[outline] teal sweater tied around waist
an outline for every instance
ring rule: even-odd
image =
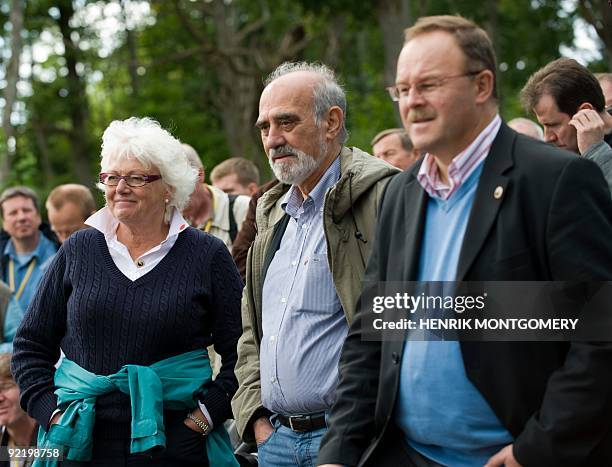
[[[58,398],[58,407],[63,410],[59,423],[52,425],[47,432],[41,426],[38,436],[38,448],[58,448],[62,450],[64,459],[75,461],[91,461],[93,443],[92,437],[95,420],[96,397],[118,390],[130,396],[131,404],[131,453],[143,453],[154,448],[165,448],[166,439],[163,418],[163,409],[184,410],[197,408],[196,396],[211,379],[212,372],[207,350],[195,350],[159,361],[149,366],[125,365],[115,374],[104,376],[93,374],[67,358],[63,359],[55,374],[56,394]],[[238,467],[227,432],[222,425],[215,427],[206,439],[206,449],[210,465],[225,467]],[[55,459],[37,459],[33,467],[42,467],[58,465]]]

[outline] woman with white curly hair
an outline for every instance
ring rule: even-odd
[[[105,192],[106,206],[85,221],[91,228],[76,232],[65,242],[51,264],[14,340],[13,371],[22,392],[22,403],[40,425],[38,447],[60,447],[64,457],[63,465],[80,465],[237,466],[222,422],[231,416],[230,400],[238,387],[234,373],[237,341],[241,333],[240,306],[242,283],[227,248],[219,239],[190,227],[180,214],[193,190],[198,175],[187,160],[180,142],[149,118],[111,122],[102,139],[100,186]],[[222,368],[213,383],[206,347],[212,344],[222,358]],[[62,348],[66,356],[56,371],[54,367]]]

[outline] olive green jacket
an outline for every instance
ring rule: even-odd
[[[327,243],[327,254],[334,284],[348,323],[352,321],[362,286],[361,282],[373,242],[374,227],[380,198],[387,183],[400,170],[355,148],[343,148],[340,155],[340,179],[325,195],[323,217],[324,231]],[[275,225],[282,219],[285,213],[280,206],[290,186],[286,184],[278,184],[263,195],[258,202],[256,216],[258,234],[248,254],[246,283],[242,301],[242,317],[243,333],[238,343],[238,359],[235,371],[240,386],[231,403],[239,434],[247,443],[254,439],[251,421],[265,411],[261,401],[259,352],[262,335],[262,291],[263,283],[262,270],[272,243]]]

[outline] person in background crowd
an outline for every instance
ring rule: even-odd
[[[22,404],[42,428],[40,447],[61,445],[69,466],[106,466],[139,464],[157,466],[233,466],[237,465],[223,423],[231,414],[230,400],[238,385],[234,373],[236,346],[241,328],[239,309],[242,283],[229,252],[221,240],[188,226],[181,213],[197,181],[197,171],[190,166],[179,141],[149,118],[112,121],[102,138],[100,185],[105,191],[106,206],[86,221],[91,228],[78,231],[68,238],[54,259],[15,337],[12,370],[22,392]],[[214,382],[206,347],[214,344],[224,363]],[[60,354],[60,343],[65,355],[57,370],[53,367]]]
[[[4,282],[0,281],[0,353],[11,353],[13,349],[12,345],[17,329],[23,318],[24,311],[19,304],[8,286]]]
[[[18,387],[14,380],[10,370],[11,358],[11,353],[0,353],[0,448],[6,450],[20,448],[27,449],[36,446],[36,441],[37,423],[24,412],[20,406],[19,398],[20,394]],[[32,458],[19,460],[15,455],[11,461],[0,461],[0,467],[30,467],[33,460]]]
[[[195,227],[219,238],[224,242],[230,250],[246,216],[250,199],[247,195],[229,195],[220,189],[205,183],[205,170],[197,152],[189,145],[183,143],[183,148],[191,166],[198,171],[198,181],[183,214],[190,224]]]
[[[402,170],[406,170],[414,164],[421,156],[420,151],[414,147],[407,132],[404,129],[398,128],[381,131],[373,138],[371,144],[373,151],[373,155]]]
[[[47,216],[52,229],[62,243],[73,233],[87,227],[84,222],[89,217],[97,210],[93,196],[90,190],[85,186],[78,184],[65,184],[55,187],[49,194],[46,201]]]
[[[256,215],[256,210],[258,202],[262,195],[274,186],[278,184],[278,180],[274,179],[261,186],[259,190],[252,196],[246,216],[241,228],[232,246],[232,256],[237,266],[243,282],[246,282],[246,268],[248,251],[257,234]]]
[[[603,92],[605,100],[605,104],[606,108],[612,108],[612,73],[599,73],[594,75],[599,82]]]
[[[279,183],[267,191],[258,201],[256,216],[257,236],[249,252],[246,286],[243,301],[243,328],[236,371],[240,386],[232,403],[238,431],[244,441],[258,443],[258,458],[261,466],[315,466],[320,439],[326,430],[326,414],[334,400],[337,381],[337,366],[341,347],[350,322],[370,248],[379,198],[386,183],[398,170],[357,149],[344,147],[347,136],[345,124],[346,101],[344,92],[329,67],[303,63],[283,63],[267,79],[260,100],[257,124],[268,161]]]
[[[220,189],[228,194],[235,195],[245,195],[251,197],[258,191],[260,180],[260,175],[257,166],[250,160],[240,157],[234,157],[224,161],[213,168],[211,172],[210,177],[213,186]]]
[[[18,327],[24,315],[24,311],[16,300],[10,289],[4,282],[0,281],[0,353],[11,353],[13,348],[12,343]]]
[[[594,75],[587,69],[574,60],[567,58],[560,58],[546,65],[531,76],[521,92],[521,100],[526,111],[535,113],[539,122],[543,125],[545,141],[553,144],[558,147],[577,153],[599,165],[608,183],[609,188],[612,194],[612,148],[605,140],[607,134],[612,131],[612,116],[605,111],[605,103],[602,89]]]
[[[519,117],[511,120],[508,122],[508,126],[516,131],[520,133],[531,137],[538,140],[543,141],[544,139],[544,134],[542,128],[536,123],[526,118]]]
[[[0,235],[0,279],[8,284],[21,308],[26,310],[37,288],[45,269],[46,262],[56,253],[59,243],[53,233],[46,224],[42,223],[37,195],[29,188],[21,186],[5,189],[0,196],[0,212],[3,222],[3,231]]]
[[[496,85],[497,66],[492,42],[485,31],[463,17],[446,15],[420,18],[407,32],[397,65],[396,84],[389,90],[399,105],[400,116],[415,145],[427,152],[420,164],[390,180],[381,202],[373,249],[365,278],[365,283],[403,282],[562,281],[594,283],[612,280],[612,201],[600,169],[594,163],[512,131],[499,118]],[[356,315],[343,349],[337,400],[331,411],[330,427],[319,452],[319,464],[386,466],[410,465],[436,467],[602,466],[612,464],[612,371],[612,343],[451,340],[420,340],[408,331],[391,339],[363,340],[372,306],[365,304]]]

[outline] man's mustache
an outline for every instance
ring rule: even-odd
[[[420,121],[433,119],[435,116],[434,112],[428,109],[422,109],[418,108],[416,109],[412,109],[409,113],[407,118],[408,122],[412,123]]]
[[[276,157],[292,155],[290,156],[298,156],[295,149],[292,146],[288,145],[284,145],[276,148],[271,148],[270,151],[270,156],[273,160]]]

